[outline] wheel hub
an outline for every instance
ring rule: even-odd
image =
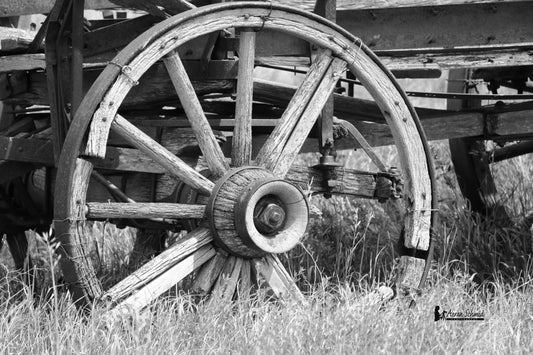
[[[262,256],[268,253],[282,253],[294,248],[304,235],[307,226],[309,214],[306,196],[299,188],[286,181],[277,179],[268,171],[258,167],[244,167],[230,170],[225,176],[218,180],[207,205],[207,219],[216,244],[232,254],[249,258]]]

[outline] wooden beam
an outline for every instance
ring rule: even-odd
[[[352,10],[375,9],[391,8],[414,7],[430,7],[446,5],[484,4],[500,4],[504,2],[514,2],[525,1],[523,0],[360,0],[356,1],[350,0],[337,0],[337,10]],[[292,0],[278,0],[279,3],[292,6],[296,5],[300,8],[312,11],[315,5],[315,0],[300,0],[296,2]]]
[[[140,84],[132,88],[130,92],[123,102],[122,107],[144,105],[149,102],[178,102],[174,88],[163,63],[158,63],[148,70],[140,80]],[[236,78],[237,72],[236,61],[212,61],[208,67],[207,75],[213,80],[205,80],[205,74],[201,74],[199,61],[189,62],[185,60],[184,66],[191,75],[193,87],[198,94],[217,92],[232,92],[234,88],[234,83],[232,79]],[[2,99],[9,103],[37,105],[49,105],[49,100],[45,73],[32,71],[26,75],[12,77],[10,85],[17,88],[12,94],[3,95]],[[88,90],[101,72],[103,68],[88,68],[84,72],[84,93]],[[22,69],[16,62],[16,58],[6,60],[13,68]],[[34,57],[32,62],[26,62],[34,67],[38,58]]]
[[[27,15],[33,14],[48,13],[50,12],[56,0],[42,0],[38,1],[30,0],[11,0],[9,1],[3,1],[0,5],[0,16],[3,17]],[[106,0],[87,0],[85,3],[85,9],[95,9],[116,8],[117,6]]]
[[[337,11],[337,23],[351,33],[360,38],[373,50],[417,48],[453,48],[459,46],[533,42],[533,28],[530,24],[530,20],[533,16],[533,7],[529,1],[518,1],[487,4],[463,4],[459,6],[437,4],[433,7],[418,6],[414,7],[397,7],[378,9]]]

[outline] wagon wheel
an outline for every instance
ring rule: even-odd
[[[409,288],[421,287],[427,271],[431,252],[430,233],[434,196],[431,168],[427,147],[414,111],[390,74],[360,41],[342,29],[320,17],[290,8],[255,2],[207,6],[180,14],[156,25],[125,48],[102,73],[84,99],[66,138],[57,174],[55,210],[55,227],[62,246],[61,266],[74,298],[79,305],[87,305],[101,298],[115,305],[142,308],[189,274],[195,275],[195,286],[204,290],[219,289],[231,299],[239,277],[243,285],[249,285],[251,270],[266,282],[278,296],[301,297],[299,290],[276,256],[293,248],[304,236],[309,216],[306,195],[286,178],[288,172],[341,73],[347,68],[354,73],[373,96],[384,114],[395,140],[405,182],[404,199],[407,210],[403,225],[405,246],[398,273],[397,286]],[[177,52],[176,47],[199,36],[229,28],[279,31],[305,40],[322,49],[283,114],[274,130],[253,160],[251,150],[252,73],[255,49],[254,32],[243,31],[240,37],[240,63],[237,84],[236,119],[231,160],[229,164],[215,140]],[[85,220],[95,218],[154,218],[199,219],[198,227],[110,289],[104,292],[83,249],[83,227]],[[171,174],[207,198],[207,204],[190,205],[157,203],[147,204],[91,203],[86,201],[88,184],[93,166],[85,155],[104,156],[109,128],[166,169]],[[164,62],[208,164],[212,179],[207,179],[139,130],[117,111],[130,89],[146,70],[161,58]],[[203,265],[200,272],[192,273]]]

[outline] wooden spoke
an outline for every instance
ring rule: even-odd
[[[88,202],[86,217],[98,219],[114,218],[147,219],[153,218],[176,219],[200,219],[205,217],[205,205],[180,204],[170,203],[112,203]]]
[[[334,122],[340,126],[344,129],[356,140],[359,145],[367,155],[372,161],[379,171],[385,172],[388,170],[385,164],[381,160],[375,153],[373,149],[365,138],[354,125],[347,121],[343,120],[335,120]]]
[[[346,66],[345,62],[337,58],[333,59],[326,50],[318,55],[316,60],[310,68],[306,77],[291,100],[278,125],[259,152],[256,160],[258,164],[272,171],[276,176],[284,177],[302,146],[322,109],[331,94],[340,75]],[[325,75],[330,67],[332,75]]]
[[[257,274],[263,277],[265,281],[279,298],[286,298],[291,297],[297,300],[301,301],[305,300],[302,294],[276,255],[267,255],[266,257],[259,259],[253,259],[252,264],[255,269]]]
[[[177,52],[174,52],[163,59],[181,103],[194,131],[200,147],[205,157],[210,170],[215,177],[221,177],[229,168],[222,151],[208,122],[191,82],[180,58]]]
[[[231,301],[236,290],[243,262],[242,258],[234,256],[229,256],[226,260],[224,266],[220,275],[219,276],[212,292],[213,300],[219,301],[223,301],[227,302]]]
[[[236,121],[233,138],[232,147],[232,165],[237,167],[250,164],[252,145],[252,113],[253,91],[253,76],[255,52],[255,42],[256,36],[254,30],[244,30],[240,32],[239,47],[239,62],[237,88],[237,94],[235,116]]]
[[[183,260],[190,255],[211,242],[212,238],[208,229],[204,228],[198,228],[177,243],[171,246],[159,255],[128,276],[105,293],[103,299],[107,300],[114,304],[132,294],[137,290],[143,287],[157,278],[163,273],[177,265]],[[195,260],[195,256],[185,264],[191,266],[190,262]],[[198,263],[193,263],[196,267],[201,265],[195,265]],[[203,250],[208,254],[211,252]]]
[[[212,245],[206,245],[173,266],[170,269],[163,271],[148,283],[145,284],[133,294],[119,303],[113,312],[120,312],[125,309],[132,309],[136,311],[140,311],[147,306],[163,293],[167,291],[192,272],[212,258],[217,253]]]
[[[219,252],[212,259],[201,268],[193,283],[191,290],[194,294],[201,295],[206,295],[210,292],[218,278],[223,268],[227,258],[228,257],[223,254]]]
[[[163,166],[172,174],[189,185],[197,189],[205,195],[209,195],[214,187],[214,183],[203,176],[192,168],[179,158],[170,152],[164,147],[155,141],[135,126],[127,121],[125,118],[117,114],[112,124],[111,128],[135,147],[139,149]]]
[[[242,265],[239,283],[237,291],[238,295],[241,299],[247,299],[250,295],[251,290],[252,286],[252,282],[251,261],[243,259],[243,263]]]

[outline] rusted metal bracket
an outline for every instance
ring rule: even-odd
[[[395,167],[391,167],[387,172],[377,172],[376,183],[375,198],[377,198],[379,203],[384,203],[389,199],[396,200],[402,198],[403,193],[403,189],[404,183],[400,170]]]

